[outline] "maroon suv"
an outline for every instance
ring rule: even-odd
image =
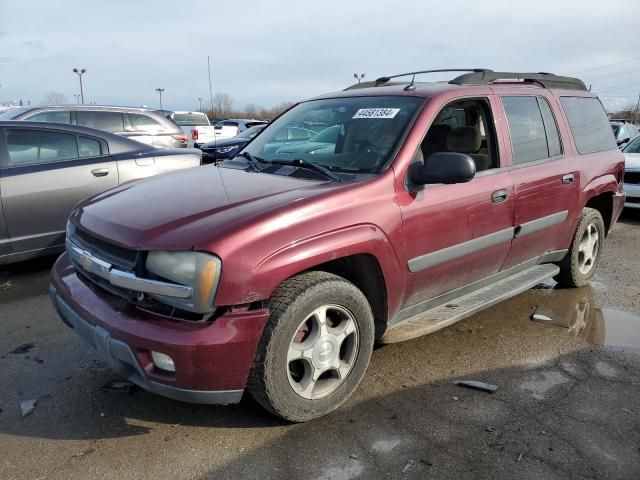
[[[239,402],[245,388],[270,411],[290,421],[304,421],[326,414],[346,401],[363,378],[375,342],[393,342],[433,332],[552,277],[565,286],[584,286],[594,274],[605,237],[618,217],[624,202],[622,183],[624,163],[599,100],[577,79],[547,74],[505,73],[479,69],[461,71],[449,82],[415,83],[415,74],[383,78],[297,104],[264,129],[236,156],[217,167],[205,166],[125,185],[87,200],[72,213],[67,228],[67,251],[52,268],[51,297],[63,320],[115,370],[147,390],[182,401],[225,404]],[[308,141],[292,143],[287,134],[293,128],[309,130]]]

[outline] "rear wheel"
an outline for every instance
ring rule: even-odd
[[[581,214],[571,246],[568,253],[560,264],[560,272],[556,279],[562,286],[573,287],[579,287],[588,284],[596,269],[600,259],[605,230],[603,218],[598,210],[591,208],[584,208]]]
[[[257,401],[268,410],[284,419],[295,422],[307,421],[324,415],[337,408],[349,398],[363,377],[369,362],[374,342],[374,328],[373,317],[369,304],[360,290],[341,277],[324,272],[309,272],[289,279],[279,286],[269,301],[271,316],[265,328],[248,381],[248,390]]]

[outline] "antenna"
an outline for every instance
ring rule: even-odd
[[[416,90],[415,81],[415,72],[412,77],[412,79],[409,85],[408,85],[403,89],[406,91],[414,91]]]

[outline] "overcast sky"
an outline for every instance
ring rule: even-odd
[[[163,87],[165,109],[197,109],[198,97],[208,98],[207,55],[211,55],[213,92],[230,93],[239,109],[249,102],[267,106],[341,89],[354,82],[353,72],[364,72],[368,78],[414,70],[450,67],[480,67],[511,71],[544,71],[562,74],[578,74],[599,93],[608,108],[635,102],[640,91],[640,0],[471,1],[325,0],[312,2],[281,0],[260,1],[122,0],[96,1],[0,0],[0,102],[21,99],[40,103],[48,91],[63,92],[72,103],[80,88],[73,67],[87,68],[84,80],[86,103],[158,106],[157,87]]]

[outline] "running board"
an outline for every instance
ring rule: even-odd
[[[378,342],[385,344],[394,343],[411,339],[433,332],[453,324],[502,301],[517,295],[558,274],[559,268],[552,264],[544,264],[532,267],[513,275],[460,297],[456,300],[429,309],[391,327]]]

